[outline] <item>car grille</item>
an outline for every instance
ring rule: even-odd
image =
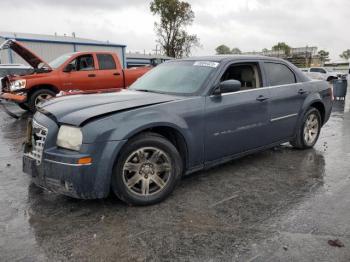
[[[45,144],[46,139],[48,132],[47,128],[43,127],[33,120],[32,125],[31,145],[32,143],[31,151],[27,152],[27,156],[36,160],[36,164],[39,165],[41,164],[43,152]]]

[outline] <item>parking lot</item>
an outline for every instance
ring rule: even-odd
[[[303,151],[295,150],[286,145],[239,159],[207,171],[194,174],[183,179],[170,197],[160,204],[147,207],[129,207],[113,196],[99,201],[77,200],[41,190],[30,184],[30,179],[21,170],[22,143],[25,139],[26,115],[20,120],[15,120],[0,111],[0,261],[63,261],[67,260],[98,261],[168,261],[172,260],[201,261],[349,261],[350,255],[350,108],[349,101],[335,101],[331,118],[322,131],[321,136],[314,149]],[[339,239],[346,247],[332,247],[327,241]],[[9,106],[11,110],[21,112],[16,106]]]

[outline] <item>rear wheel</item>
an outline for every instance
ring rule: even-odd
[[[320,132],[322,124],[321,120],[321,116],[319,112],[316,108],[310,108],[305,114],[301,123],[297,131],[296,137],[291,141],[290,142],[293,146],[300,149],[304,149],[311,148],[314,146],[318,139]]]
[[[28,104],[30,111],[34,112],[37,110],[37,106],[42,102],[46,101],[51,98],[56,96],[56,93],[48,89],[39,89],[31,94],[28,100]]]
[[[130,141],[122,152],[114,168],[112,178],[112,188],[115,194],[122,200],[129,204],[136,205],[148,205],[158,203],[167,197],[173,190],[182,172],[182,163],[181,158],[176,148],[172,143],[162,136],[152,133],[146,133],[138,136]]]

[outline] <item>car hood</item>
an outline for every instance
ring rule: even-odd
[[[93,118],[104,116],[122,111],[130,110],[134,109],[172,101],[181,99],[180,97],[169,95],[136,91],[126,90],[123,90],[112,93],[92,94],[73,95],[54,98],[44,103],[39,107],[38,111],[48,116],[58,123],[67,124],[77,126],[83,126],[88,121]]]
[[[4,42],[0,45],[0,50],[6,49],[10,49],[17,53],[20,57],[21,57],[31,66],[35,69],[38,69],[39,64],[44,64],[47,69],[52,70],[52,68],[43,60],[38,56],[32,52],[19,42],[18,41],[13,39],[9,39]]]

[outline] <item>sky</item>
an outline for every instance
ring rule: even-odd
[[[208,55],[215,54],[215,49],[219,44],[224,44],[232,48],[237,47],[245,52],[252,51],[260,51],[264,48],[270,49],[275,43],[283,41],[293,47],[316,46],[330,52],[330,57],[334,60],[339,60],[339,54],[343,51],[350,48],[350,35],[349,31],[350,19],[350,0],[218,0],[187,0],[192,6],[195,16],[194,23],[186,29],[191,33],[196,34],[200,39],[201,47],[193,50],[192,55]],[[137,51],[149,53],[156,48],[156,41],[157,37],[154,30],[154,24],[159,18],[152,15],[149,10],[150,1],[146,0],[33,0],[1,0],[1,14],[0,31],[48,34],[70,35],[74,31],[77,37],[81,37],[117,43],[126,44],[128,51]]]

